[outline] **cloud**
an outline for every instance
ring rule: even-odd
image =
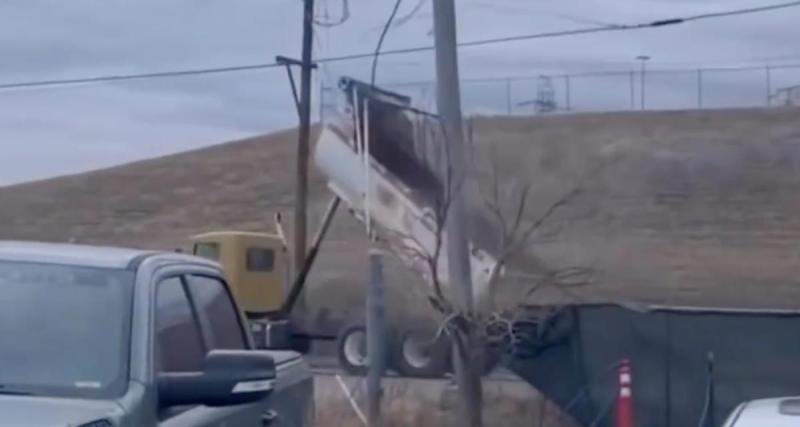
[[[197,147],[295,125],[297,120],[284,69],[34,90],[0,92],[0,185],[84,170]],[[300,0],[69,0],[8,0],[0,3],[0,50],[4,58],[0,82],[8,82],[272,62],[275,55],[299,56],[301,9]],[[687,24],[655,30],[529,41],[462,49],[460,60],[462,77],[529,75],[531,79],[512,82],[512,104],[535,97],[540,85],[536,75],[637,68],[634,57],[644,52],[653,56],[650,68],[691,67],[749,58],[797,54],[791,43],[800,36],[794,13],[775,12]],[[586,26],[595,21],[627,23],[666,17],[764,4],[769,0],[706,1],[676,0],[564,0],[557,2],[517,0],[458,0],[459,38],[463,41]],[[317,57],[372,51],[393,1],[351,0],[351,18],[342,26],[317,31],[315,46]],[[630,75],[570,79],[570,106],[583,111],[630,108]],[[707,105],[750,104],[764,100],[764,72],[749,72],[704,74]],[[647,100],[655,107],[676,108],[696,102],[697,82],[695,73],[650,74]],[[434,76],[433,52],[381,57],[378,82],[429,80]],[[384,49],[431,45],[430,0],[404,24],[391,28]],[[506,83],[466,83],[463,96],[466,111],[504,111],[508,104]],[[325,64],[319,75],[330,86],[342,74],[368,78],[371,59]],[[403,88],[427,107],[435,105],[431,85]],[[799,83],[794,70],[772,70],[774,88]],[[319,13],[327,6],[331,15],[339,14],[342,0],[317,0]],[[557,102],[566,105],[566,80],[553,79]],[[406,0],[399,14],[405,16],[414,9],[418,1]]]

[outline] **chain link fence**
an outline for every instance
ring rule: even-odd
[[[486,114],[522,115],[585,112],[652,110],[675,110],[713,108],[760,107],[800,105],[800,64],[685,69],[641,69],[567,74],[475,79],[462,79],[462,104],[464,112],[471,115]],[[381,87],[411,96],[416,107],[434,111],[436,91],[435,81],[418,81],[384,84]],[[322,86],[320,96],[320,117],[324,118],[336,108],[338,89]]]

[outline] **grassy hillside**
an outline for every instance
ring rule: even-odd
[[[530,254],[549,264],[593,266],[596,281],[570,298],[603,299],[619,296],[655,302],[800,306],[800,286],[794,278],[800,273],[797,245],[800,235],[800,111],[791,109],[747,109],[739,110],[589,114],[542,117],[476,118],[473,123],[479,154],[486,147],[495,146],[505,179],[533,184],[533,207],[541,210],[593,170],[580,198],[556,219],[556,231],[531,248]],[[0,238],[66,241],[74,237],[81,242],[170,249],[186,245],[188,235],[214,229],[270,230],[274,211],[290,212],[293,199],[294,131],[283,132],[89,173],[0,188]],[[340,213],[313,278],[312,296],[322,305],[344,307],[360,299],[358,285],[366,275],[364,230],[345,213]],[[318,176],[311,180],[314,217],[318,218],[329,196]],[[409,294],[411,278],[389,267],[399,296]],[[545,292],[540,298],[557,298],[561,292]]]

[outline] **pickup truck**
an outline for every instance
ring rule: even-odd
[[[295,352],[255,350],[243,317],[234,300],[218,263],[185,254],[61,244],[18,242],[0,242],[0,415],[0,426],[32,427],[55,426],[86,427],[147,426],[308,426],[313,422],[313,378],[307,363]]]

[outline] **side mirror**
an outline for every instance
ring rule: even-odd
[[[242,350],[213,350],[206,356],[203,372],[170,373],[159,374],[158,379],[159,403],[163,407],[186,405],[227,406],[255,402],[263,399],[271,393],[276,376],[275,362],[270,354],[262,351]]]

